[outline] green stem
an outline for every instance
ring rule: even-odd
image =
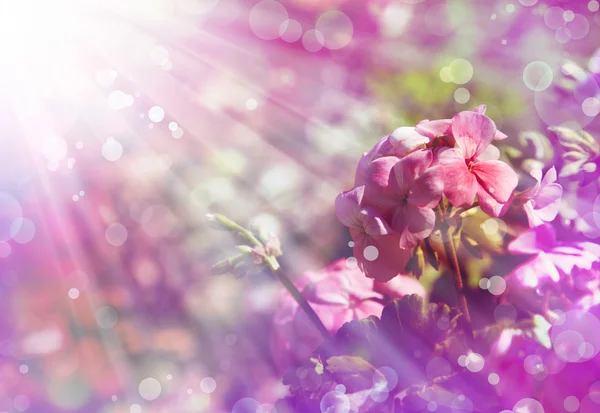
[[[278,280],[295,300],[324,338],[325,342],[331,341],[331,336],[319,317],[302,294],[296,287],[280,270],[280,265],[275,257],[267,254],[264,258],[265,262]],[[215,225],[219,226],[223,229],[240,234],[248,243],[256,247],[264,248],[264,245],[255,237],[253,233],[235,222],[224,216],[219,214],[209,214],[208,219]]]
[[[279,270],[275,270],[271,268],[272,271],[275,276],[281,283],[295,300],[303,311],[304,311],[314,325],[319,331],[325,341],[328,342],[331,340],[331,336],[319,317],[294,284]]]
[[[459,264],[458,258],[454,244],[451,227],[447,225],[443,225],[442,230],[441,228],[443,242],[448,262],[453,278],[455,288],[457,293],[458,305],[462,313],[466,325],[472,332],[472,324],[467,302],[464,290],[464,286]]]

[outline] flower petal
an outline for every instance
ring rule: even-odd
[[[357,228],[361,227],[362,220],[360,216],[361,205],[364,194],[364,186],[360,186],[349,191],[345,191],[341,193],[336,197],[335,204],[336,215],[339,221],[344,225],[350,228]]]
[[[472,205],[475,197],[478,186],[476,178],[468,169],[463,159],[459,159],[451,160],[449,159],[440,164],[443,168],[444,193],[452,205],[459,207],[467,207]]]
[[[514,270],[511,276],[518,280],[523,286],[534,288],[536,287],[547,278],[557,283],[560,279],[560,275],[549,256],[542,252],[540,254],[518,267]]]
[[[455,138],[457,143],[463,150],[465,154],[465,159],[469,159],[477,157],[482,152],[483,152],[492,141],[496,133],[496,127],[493,121],[485,115],[470,111],[466,111],[456,114],[452,120],[452,133]]]
[[[379,141],[368,153],[364,153],[360,160],[358,164],[356,173],[355,178],[355,186],[359,186],[365,184],[367,170],[371,162],[376,159],[383,156],[388,156],[393,155],[394,150],[393,149],[389,142],[389,136],[386,136]]]
[[[408,188],[405,189],[398,186],[395,178],[392,172],[393,168],[401,160],[393,156],[385,156],[377,159],[371,162],[366,172],[364,204],[385,209],[396,206],[398,197],[404,193],[408,193]]]
[[[419,134],[415,128],[416,127],[399,127],[389,137],[389,142],[394,149],[394,154],[397,156],[402,157],[415,150],[419,147],[429,143],[430,139],[429,137]]]
[[[473,109],[472,111],[481,114],[485,114],[487,108],[485,104],[481,104]]]
[[[541,181],[541,186],[543,186],[551,184],[556,182],[557,178],[557,173],[555,168],[554,166],[548,170]]]
[[[399,241],[399,234],[391,234],[386,236],[375,239],[370,239],[361,245],[355,244],[354,251],[354,256],[359,262],[361,268],[367,277],[372,278],[378,281],[385,282],[390,280],[399,274],[403,272],[410,258],[410,250],[403,250],[398,247]],[[373,254],[371,249],[365,258],[364,254],[365,247],[372,246],[376,248],[377,253]]]
[[[481,209],[485,213],[490,216],[495,217],[499,217],[504,215],[508,210],[512,202],[512,197],[505,203],[501,203],[497,201],[480,185],[478,185],[477,194]]]
[[[550,205],[555,204],[559,204],[562,196],[563,189],[561,185],[556,183],[551,183],[553,184],[542,185],[541,189],[538,193],[534,198],[535,205],[536,209],[542,209]]]
[[[450,119],[442,119],[440,120],[425,120],[420,122],[415,126],[415,130],[420,134],[427,137],[433,139],[450,133],[451,121]]]
[[[556,245],[556,234],[554,229],[550,224],[545,224],[531,229],[528,231],[519,235],[518,237],[508,244],[508,251],[514,254],[535,254],[544,251],[551,251]]]
[[[409,249],[417,246],[420,242],[431,234],[435,224],[435,214],[431,208],[422,208],[409,204],[397,208],[392,221],[392,227],[394,231],[400,234],[399,247],[403,249]]]
[[[476,160],[478,161],[493,160],[498,160],[500,156],[500,152],[498,148],[497,147],[493,145],[489,145],[485,150],[478,155]]]
[[[439,164],[438,166],[431,167],[426,171],[414,182],[408,201],[413,204],[422,207],[433,208],[440,202],[444,187],[444,168]]]
[[[538,216],[537,212],[534,208],[533,206],[533,202],[530,200],[523,204],[523,208],[525,212],[528,219],[528,223],[530,228],[538,226],[543,224],[544,220],[542,220],[540,216]]]
[[[495,135],[494,136],[494,140],[503,140],[507,138],[508,136],[502,132],[498,130],[497,130]]]
[[[386,283],[375,282],[374,286],[375,290],[387,295],[392,299],[404,297],[404,295],[415,294],[425,298],[427,294],[425,288],[418,280],[410,276],[400,275]]]
[[[374,237],[383,236],[391,233],[392,232],[391,228],[387,222],[374,208],[370,207],[366,207],[361,210],[359,214],[364,232],[368,235]]]
[[[505,203],[509,200],[515,189],[518,183],[518,176],[509,165],[501,161],[481,161],[473,164],[471,169],[480,185],[495,199],[501,203]]]
[[[405,194],[412,186],[416,178],[425,172],[430,166],[433,160],[433,154],[431,150],[420,150],[410,154],[403,158],[393,166],[393,171],[397,185]]]

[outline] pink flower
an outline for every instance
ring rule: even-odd
[[[304,296],[321,319],[328,330],[333,334],[346,322],[365,318],[371,315],[380,315],[383,308],[381,293],[374,291],[374,281],[365,277],[358,268],[348,266],[347,259],[339,259],[325,268],[315,272],[307,272],[295,281]],[[322,342],[323,338],[287,291],[282,291],[280,301],[274,317],[274,326],[271,337],[271,349],[278,368],[284,370],[293,365],[295,361],[304,361]],[[387,286],[386,292],[393,298],[398,298],[417,289],[413,283],[417,281],[410,277],[397,277],[395,284]],[[426,294],[422,286],[422,294]]]
[[[432,232],[435,222],[435,214],[432,208],[438,204],[441,198],[441,181],[435,178],[429,179],[431,175],[423,175],[431,165],[433,160],[433,153],[429,150],[419,150],[400,159],[393,157],[382,157],[372,162],[367,172],[368,179],[365,186],[365,196],[367,204],[375,206],[382,213],[391,217],[392,230],[399,235],[399,247],[405,249],[414,247]]]
[[[539,169],[535,169],[530,173],[537,181],[534,186],[521,194],[525,201],[523,205],[524,210],[527,215],[530,227],[538,226],[544,223],[553,221],[559,210],[562,193],[562,186],[556,182],[557,176],[556,170],[553,166],[542,178],[542,171]]]
[[[518,178],[515,172],[504,162],[488,158],[495,156],[486,151],[497,131],[494,122],[483,114],[468,111],[459,113],[452,119],[451,129],[457,145],[453,148],[442,148],[438,154],[438,162],[443,168],[444,194],[453,205],[459,207],[468,207],[472,205],[476,194],[484,212],[492,216],[500,216],[505,206],[509,201],[518,182]],[[488,156],[482,157],[483,153]]]
[[[368,206],[363,206],[365,187],[361,186],[352,190],[340,193],[335,201],[336,213],[339,221],[350,229],[350,233],[355,245],[353,249],[355,258],[366,276],[381,281],[388,281],[403,271],[410,257],[410,250],[399,250],[400,235],[393,232],[390,226],[375,208]]]
[[[550,281],[556,283],[566,276],[571,274],[574,268],[588,270],[600,257],[600,245],[590,242],[558,242],[554,228],[547,223],[533,228],[519,236],[507,246],[510,253],[523,255],[534,255],[531,259],[518,267],[509,276],[514,277],[519,283],[527,287],[536,288],[542,283]]]

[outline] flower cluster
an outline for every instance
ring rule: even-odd
[[[448,218],[452,207],[466,209],[477,203],[486,214],[497,218],[505,213],[513,198],[513,193],[518,183],[518,176],[510,166],[499,159],[500,152],[491,142],[506,138],[505,134],[497,130],[495,123],[485,115],[485,106],[481,105],[472,111],[460,112],[451,119],[425,120],[413,127],[401,127],[382,139],[367,153],[362,156],[357,168],[354,188],[338,195],[335,205],[338,219],[349,228],[354,244],[354,256],[367,276],[384,282],[403,272],[411,256],[411,250],[428,237],[436,226],[436,220]]]

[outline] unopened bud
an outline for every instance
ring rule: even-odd
[[[224,215],[216,214],[206,214],[206,219],[208,223],[212,228],[220,230],[229,230],[229,226],[227,225],[228,219],[223,216]]]
[[[281,244],[279,240],[275,235],[271,234],[267,241],[265,245],[267,254],[273,257],[278,257],[282,255],[283,253],[282,254]]]
[[[269,235],[266,230],[261,224],[254,222],[252,222],[250,226],[250,230],[252,231],[259,241],[260,241],[264,244],[268,241],[269,237]]]
[[[211,267],[211,273],[214,275],[221,275],[229,273],[233,271],[235,267],[235,262],[231,259],[227,259],[218,262]]]

